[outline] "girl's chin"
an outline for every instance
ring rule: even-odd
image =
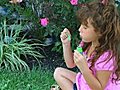
[[[92,41],[90,41],[86,40],[82,38],[82,41],[88,43]]]
[[[87,43],[92,42],[90,40],[86,40],[81,34],[80,37],[82,40],[82,41]]]

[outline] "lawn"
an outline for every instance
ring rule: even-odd
[[[49,70],[44,70],[40,68],[38,69],[32,69],[29,73],[28,71],[18,72],[14,72],[7,70],[0,70],[0,90],[50,90],[50,86],[55,83],[54,79],[53,78],[53,73]]]

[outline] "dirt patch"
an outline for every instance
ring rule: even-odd
[[[54,51],[52,51],[52,47],[54,46],[51,45],[49,46],[40,47],[43,49],[38,51],[43,55],[44,55],[44,58],[42,58],[38,61],[40,61],[40,65],[42,68],[49,69],[55,71],[53,70],[57,67],[61,67],[59,66],[64,67],[66,67],[65,63],[63,59],[63,55],[61,52],[61,54]],[[38,62],[31,57],[28,56],[26,60],[26,62],[31,69],[34,68],[32,67],[38,65]]]

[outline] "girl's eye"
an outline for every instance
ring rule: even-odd
[[[87,29],[87,27],[85,26],[82,27],[85,29]]]
[[[83,28],[86,29],[87,29],[87,26],[86,25],[82,25]]]

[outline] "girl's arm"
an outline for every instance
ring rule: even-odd
[[[76,66],[74,63],[73,56],[73,51],[72,53],[70,42],[69,44],[65,45],[67,44],[63,44],[63,51],[64,59],[68,68],[72,68]]]
[[[92,90],[104,90],[104,89],[106,86],[111,74],[111,71],[107,70],[99,70],[97,71],[95,77],[93,74],[91,70],[89,69],[88,64],[86,58],[77,51],[75,49],[74,56],[74,61],[77,66],[80,70],[84,78],[89,86]]]
[[[89,86],[92,90],[104,90],[106,86],[108,81],[111,74],[111,71],[106,71],[108,70],[104,71],[97,71],[96,76],[96,77],[89,71],[91,70],[86,70],[82,71],[83,76]]]
[[[73,58],[73,54],[71,48],[71,35],[68,29],[66,27],[61,33],[60,38],[62,42],[63,50],[64,59],[68,68],[73,68],[75,66]]]

